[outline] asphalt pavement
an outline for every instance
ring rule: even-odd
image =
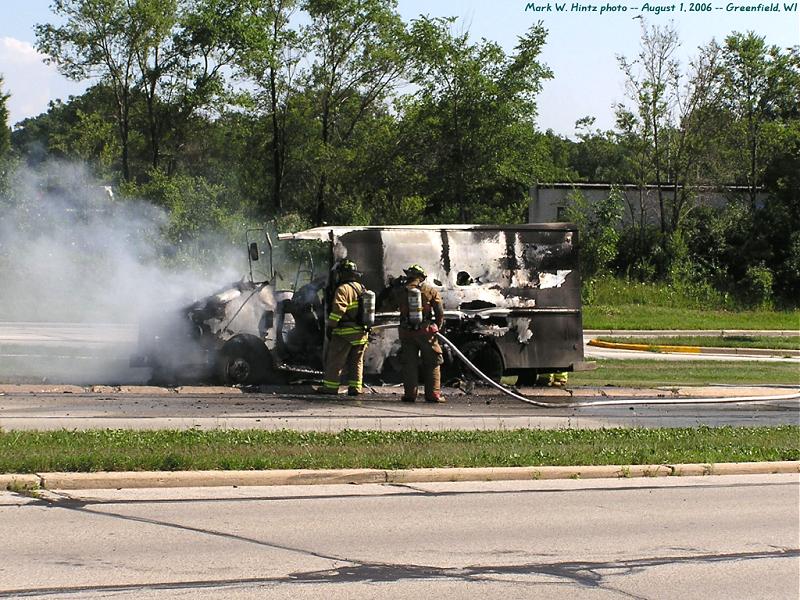
[[[800,484],[798,475],[779,475],[585,481],[578,480],[271,487],[45,491],[34,497],[0,491],[0,524],[11,559],[0,562],[0,598],[136,598],[280,599],[327,598],[409,599],[446,597],[472,599],[609,598],[728,600],[732,598],[797,599],[800,576]]]
[[[344,429],[381,430],[441,430],[452,429],[483,430],[534,428],[670,427],[797,424],[800,420],[800,402],[796,399],[724,404],[661,405],[561,407],[557,404],[578,400],[589,402],[607,400],[611,397],[636,401],[694,399],[711,402],[715,399],[730,399],[744,396],[764,398],[798,392],[797,388],[777,387],[733,387],[717,386],[677,388],[579,388],[572,390],[553,388],[523,388],[521,393],[555,405],[549,408],[530,406],[486,388],[475,388],[469,393],[460,389],[444,389],[449,402],[442,404],[400,402],[401,388],[397,386],[372,388],[356,399],[341,395],[335,399],[315,393],[309,385],[266,387],[251,391],[226,387],[190,386],[171,389],[143,386],[6,385],[0,385],[0,428],[7,430],[101,429],[106,428],[146,429],[209,429],[222,428],[317,431],[340,431]]]

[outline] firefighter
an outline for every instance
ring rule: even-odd
[[[342,371],[346,368],[348,380],[348,396],[356,396],[362,393],[363,360],[368,338],[368,329],[359,323],[359,299],[366,290],[360,280],[361,276],[354,261],[343,260],[334,268],[335,284],[326,325],[326,336],[328,340],[325,358],[324,379],[322,393],[338,394]]]
[[[428,275],[420,264],[415,264],[404,270],[406,277],[391,293],[385,304],[387,310],[399,309],[400,315],[399,334],[403,369],[404,391],[402,402],[412,402],[416,400],[418,388],[418,362],[421,354],[425,395],[426,402],[442,403],[446,401],[440,391],[440,366],[443,362],[442,350],[434,334],[443,326],[444,310],[441,295],[434,287],[424,282]],[[421,314],[411,306],[414,290],[418,291],[421,299]]]

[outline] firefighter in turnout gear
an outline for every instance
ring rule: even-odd
[[[415,264],[404,270],[406,278],[402,285],[395,287],[386,302],[386,310],[399,309],[400,313],[399,333],[403,370],[404,392],[402,400],[406,402],[414,402],[417,396],[418,386],[419,360],[421,355],[426,402],[446,402],[440,393],[441,382],[440,367],[443,362],[442,350],[435,335],[444,324],[444,311],[442,299],[439,291],[425,281],[427,274],[422,266]]]
[[[343,260],[335,268],[334,290],[326,323],[326,336],[328,340],[325,358],[324,379],[322,393],[338,394],[342,371],[346,369],[347,375],[348,395],[353,396],[362,394],[363,360],[368,338],[368,328],[359,323],[359,299],[366,290],[360,280],[361,275],[353,261]]]

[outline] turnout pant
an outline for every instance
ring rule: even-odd
[[[341,382],[342,371],[346,369],[347,382],[348,388],[356,390],[360,392],[362,388],[363,370],[363,360],[366,344],[359,344],[355,345],[341,336],[333,335],[329,341],[326,349],[324,380],[323,385],[326,390],[337,391]]]
[[[403,370],[404,392],[404,397],[408,399],[416,398],[418,389],[418,379],[419,359],[421,355],[426,400],[434,400],[439,397],[441,384],[440,367],[443,361],[442,352],[437,340],[432,334],[424,333],[412,333],[403,335],[402,332],[400,339]]]

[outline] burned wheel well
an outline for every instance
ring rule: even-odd
[[[218,376],[222,383],[229,384],[247,384],[268,382],[274,372],[271,354],[262,340],[256,336],[248,334],[239,334],[230,339],[223,345],[218,354],[216,364]]]

